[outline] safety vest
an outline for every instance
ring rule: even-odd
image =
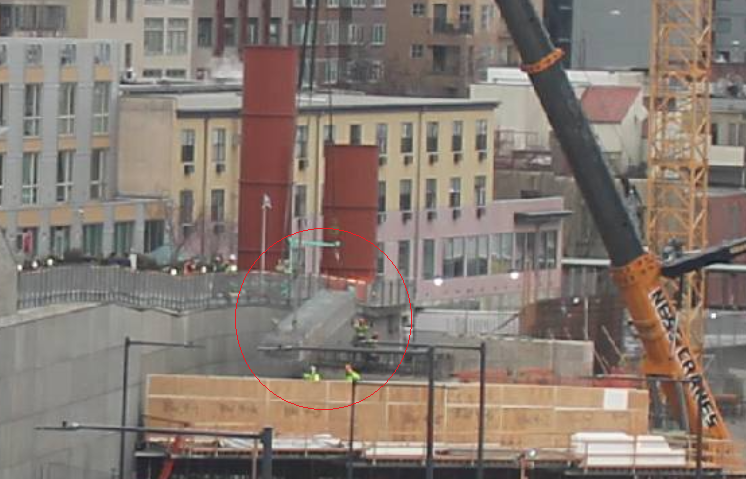
[[[350,382],[359,382],[361,379],[361,375],[357,372],[353,370],[353,371],[346,372],[346,380]]]
[[[321,378],[320,374],[318,373],[304,373],[303,377],[305,381],[312,382],[320,382]]]

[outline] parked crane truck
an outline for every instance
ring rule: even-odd
[[[689,431],[714,439],[729,439],[729,432],[709,386],[704,377],[702,366],[691,350],[689,339],[678,323],[674,305],[665,288],[665,277],[673,278],[713,263],[728,262],[746,250],[746,241],[740,241],[687,256],[672,263],[664,264],[655,256],[645,250],[621,197],[617,192],[613,178],[573,89],[561,64],[562,51],[554,47],[530,0],[495,0],[523,61],[523,69],[529,76],[559,142],[566,156],[574,177],[597,227],[611,261],[613,278],[620,291],[645,350],[643,370],[648,377],[659,378],[668,384],[661,387],[671,405],[681,404]],[[685,386],[677,389],[675,383]]]

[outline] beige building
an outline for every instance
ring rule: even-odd
[[[0,38],[0,215],[0,228],[17,251],[29,258],[51,254],[62,256],[71,249],[79,249],[93,257],[151,251],[164,244],[163,202],[144,198],[133,199],[121,198],[116,189],[118,77],[117,70],[118,53],[114,43],[99,40],[39,39]]]
[[[293,207],[297,227],[312,227],[320,213],[324,171],[323,150],[324,139],[331,136],[338,144],[367,144],[380,146],[379,181],[381,222],[385,221],[387,212],[432,210],[460,205],[486,205],[492,190],[492,115],[495,103],[444,99],[427,99],[336,94],[331,97],[301,98],[297,132]],[[128,138],[150,138],[147,142],[125,142],[120,149],[119,185],[123,193],[135,195],[154,194],[172,199],[179,210],[178,222],[188,237],[194,231],[206,241],[197,248],[207,254],[211,246],[235,249],[235,227],[237,216],[240,155],[240,119],[241,97],[238,87],[208,92],[196,88],[191,92],[134,86],[127,89],[122,100],[120,134]]]

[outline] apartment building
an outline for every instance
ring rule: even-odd
[[[0,228],[17,250],[28,258],[50,254],[63,255],[71,249],[80,249],[92,256],[151,251],[164,243],[163,204],[153,200],[120,198],[116,190],[118,77],[118,50],[114,42],[94,40],[46,39],[6,39],[0,39],[0,177]]]
[[[309,16],[306,0],[291,0],[292,6],[289,14],[291,43],[301,45],[308,36],[307,58],[315,51],[314,79],[317,85],[351,88],[377,94],[394,94],[442,97],[466,97],[469,84],[484,76],[488,67],[518,63],[518,56],[493,0],[328,0],[320,2],[316,50],[310,48],[314,31],[305,32]],[[541,1],[535,0],[536,7],[541,11]],[[308,59],[307,71],[311,67]]]
[[[169,78],[174,80],[210,76],[214,70],[236,70],[238,38],[242,38],[239,33],[238,1],[227,0],[223,29],[226,46],[224,61],[216,60],[213,46],[217,33],[215,1],[209,0],[3,0],[0,5],[0,36],[41,37],[67,37],[117,40],[121,49],[118,65],[121,73],[130,69],[138,78],[153,79]],[[285,20],[287,16],[287,2],[273,2],[271,31],[275,42],[284,42],[286,38]],[[260,2],[249,2],[246,39],[250,43],[257,43]]]
[[[339,93],[331,96],[301,96],[296,136],[293,196],[293,228],[297,230],[324,226],[320,216],[324,173],[324,143],[379,145],[379,245],[397,265],[402,275],[412,281],[421,302],[456,301],[475,296],[493,298],[495,307],[520,298],[521,284],[511,278],[510,271],[540,270],[542,296],[552,296],[559,289],[560,220],[551,213],[562,210],[561,198],[493,202],[491,194],[493,186],[493,102],[447,99],[368,96]],[[240,152],[240,87],[225,85],[186,88],[129,86],[122,100],[120,135],[135,138],[147,136],[150,141],[122,144],[119,173],[120,187],[129,194],[164,194],[175,204],[174,221],[181,233],[178,240],[186,250],[199,254],[234,251],[236,246]],[[310,247],[304,255],[308,269],[319,263],[320,252]],[[382,255],[379,262],[379,273],[391,278],[399,277]],[[537,229],[535,217],[549,217]]]

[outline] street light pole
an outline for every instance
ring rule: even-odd
[[[479,347],[479,407],[478,430],[477,468],[477,479],[484,479],[484,453],[485,431],[485,415],[486,393],[486,353],[487,349],[486,342],[482,341]]]
[[[426,461],[426,479],[434,479],[434,422],[435,366],[435,347],[429,346],[427,350],[428,372],[427,417],[427,438]]]
[[[121,405],[119,457],[119,479],[125,479],[125,454],[126,436],[128,401],[128,386],[129,366],[130,356],[129,351],[131,346],[158,346],[168,348],[177,348],[192,349],[201,348],[203,347],[192,343],[182,343],[154,341],[133,340],[126,335],[124,344],[123,363]]]

